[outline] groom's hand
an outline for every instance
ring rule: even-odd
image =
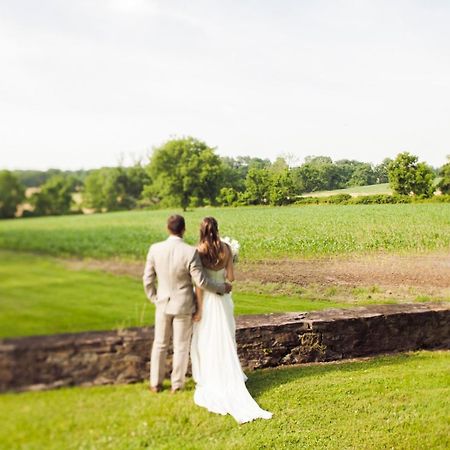
[[[232,290],[232,285],[230,283],[226,282],[225,284],[224,282],[225,289],[225,293],[230,293]]]

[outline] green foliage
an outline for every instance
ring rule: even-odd
[[[297,191],[295,180],[291,171],[283,158],[278,158],[272,166],[268,167],[253,167],[249,169],[245,181],[245,192],[236,192],[235,190],[225,189],[221,190],[221,194],[218,200],[220,205],[230,206],[231,205],[235,206],[244,204],[251,205],[268,205],[277,206],[286,205],[294,202]]]
[[[376,183],[377,179],[375,172],[371,164],[361,162],[353,160],[341,160],[334,162],[328,157],[307,157],[304,164],[292,170],[296,181],[297,187],[300,192],[314,192],[324,190],[333,190],[343,188],[347,186],[368,185]]]
[[[377,195],[364,196],[356,197],[352,198],[348,203],[355,204],[399,204],[410,203],[414,200],[410,196],[404,195],[377,194]]]
[[[436,195],[426,200],[427,203],[450,203],[450,194],[444,194],[440,195]],[[424,202],[426,201],[421,201]]]
[[[345,254],[362,254],[381,251],[389,252],[441,250],[448,251],[450,247],[450,203],[409,204],[379,205],[320,205],[316,207],[291,206],[282,208],[262,207],[214,208],[192,210],[186,214],[187,242],[196,243],[198,239],[198,228],[202,218],[211,215],[218,219],[222,235],[233,237],[240,242],[242,260],[312,257]],[[0,248],[33,251],[56,255],[81,256],[99,258],[130,258],[142,261],[150,243],[166,238],[165,228],[167,216],[180,210],[156,210],[119,212],[96,215],[83,215],[14,220],[0,222]]]
[[[245,182],[246,191],[245,191],[247,203],[253,205],[264,204],[268,203],[269,192],[271,181],[271,175],[268,169],[262,168],[261,169],[255,168],[251,168],[248,172]]]
[[[294,202],[297,193],[293,177],[291,171],[287,168],[279,168],[271,173],[270,181],[270,185],[268,189],[268,197],[270,205],[279,206],[289,204]]]
[[[76,181],[76,189],[80,188],[83,184],[85,178],[90,171],[88,170],[69,170],[65,171],[58,169],[49,169],[45,171],[35,170],[17,170],[13,171],[21,183],[26,187],[39,187],[51,178],[57,175],[60,175],[66,178],[74,178]]]
[[[300,192],[314,192],[322,189],[326,189],[325,184],[321,178],[320,169],[308,163],[306,163],[301,166],[297,168],[293,169],[294,173],[293,175],[296,181],[296,185],[297,185]]]
[[[390,204],[421,203],[450,203],[450,195],[446,195],[434,196],[430,198],[417,197],[413,197],[405,195],[393,194],[395,195],[387,194],[361,195],[353,197],[349,194],[344,193],[335,195],[315,197],[311,196],[305,197],[296,197],[295,204],[299,205],[316,204],[330,204],[353,205]]]
[[[7,218],[14,218],[18,205],[25,199],[25,189],[16,176],[11,172],[3,169],[0,173],[0,219]]]
[[[270,170],[274,173],[283,173],[287,171],[288,171],[289,167],[286,161],[283,157],[279,156],[275,159],[275,160],[270,166]]]
[[[33,215],[41,216],[46,215],[62,215],[70,213],[72,202],[72,194],[75,188],[75,180],[72,178],[67,178],[60,175],[55,175],[44,183],[41,187],[40,191],[33,194],[30,201],[34,208]]]
[[[151,396],[147,390],[148,382],[128,385],[64,388],[51,391],[0,395],[0,441],[5,449],[40,449],[53,450],[96,449],[113,450],[146,449],[194,449],[198,450],[277,449],[331,450],[352,449],[448,449],[450,445],[448,429],[449,405],[448,371],[450,356],[448,351],[422,351],[413,353],[376,357],[371,360],[297,366],[249,372],[248,389],[262,407],[275,413],[271,420],[257,420],[239,427],[231,417],[211,413],[193,403],[193,383],[189,382],[186,390],[174,396],[166,383],[163,393]]]
[[[350,194],[338,194],[327,197],[320,198],[322,199],[324,203],[335,204],[340,204],[348,202],[352,197]]]
[[[144,187],[150,181],[144,168],[139,165],[125,168],[124,167],[104,168],[91,171],[85,180],[84,197],[84,205],[97,211],[114,211],[118,210],[131,209],[135,207]]]
[[[283,157],[279,157],[271,164],[266,164],[263,160],[257,164],[247,165],[247,172],[233,158],[227,158],[225,166],[225,173],[233,173],[238,177],[246,173],[244,186],[231,176],[226,174],[227,182],[225,186],[234,190],[223,190],[218,199],[218,203],[225,206],[244,204],[259,205],[257,204],[280,205],[293,203],[301,192],[314,192],[326,189],[332,190],[343,187],[360,185],[365,187],[385,178],[382,173],[384,165],[377,166],[379,173],[370,164],[352,160],[342,160],[333,162],[331,158],[322,156],[310,156],[305,158],[305,163],[298,167],[290,168]]]
[[[398,155],[395,160],[390,163],[388,167],[389,177],[390,184],[394,192],[403,195],[408,195],[412,194],[426,198],[432,196],[434,191],[434,186],[433,182],[435,175],[432,169],[424,163],[418,163],[418,157],[407,152],[403,152]]]
[[[371,164],[365,163],[360,163],[354,170],[348,183],[349,186],[362,186],[375,184],[377,180],[376,176]]]
[[[267,159],[255,158],[247,156],[241,156],[236,158],[226,157],[221,157],[222,167],[222,177],[221,186],[227,188],[232,188],[237,192],[243,192],[245,189],[245,180],[250,169],[260,169],[269,168],[271,164],[270,160]]]
[[[144,191],[144,197],[159,198],[164,205],[171,206],[178,206],[185,210],[189,206],[199,206],[207,204],[214,204],[219,192],[223,168],[220,160],[213,149],[209,147],[203,142],[191,137],[170,140],[158,148],[154,149],[148,168],[148,172],[152,182]]]
[[[217,202],[219,205],[226,206],[232,206],[236,205],[239,200],[239,192],[237,192],[234,188],[230,187],[226,188],[226,187],[220,189],[219,195],[217,198]]]
[[[392,159],[390,158],[385,158],[379,165],[375,166],[374,171],[377,185],[378,184],[388,183],[389,181],[388,169],[389,165],[392,161]]]
[[[450,194],[450,161],[443,165],[443,166],[440,171],[440,175],[442,178],[438,186],[442,193],[443,194]]]
[[[338,187],[342,187],[339,183],[340,180],[339,169],[331,162],[318,163],[315,159],[313,161],[307,162],[301,166],[294,169],[294,176],[297,182],[298,190],[301,192],[313,192],[328,189],[333,189]]]

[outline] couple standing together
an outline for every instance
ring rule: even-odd
[[[235,337],[235,325],[230,283],[234,280],[233,259],[230,247],[220,240],[217,221],[211,217],[203,218],[200,229],[200,239],[197,249],[184,242],[185,222],[183,216],[171,215],[166,223],[169,236],[167,240],[151,245],[148,253],[143,279],[144,289],[149,300],[155,304],[155,332],[151,356],[150,389],[154,392],[161,391],[166,369],[166,357],[171,335],[173,339],[173,368],[171,376],[172,392],[176,392],[184,387],[190,349],[193,377],[196,384],[194,403],[215,413],[232,415],[240,424],[259,418],[269,419],[273,414],[260,408],[249,393],[245,385],[247,378],[243,372],[238,358]]]

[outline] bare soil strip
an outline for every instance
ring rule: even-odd
[[[239,268],[238,272],[240,280],[279,283],[292,283],[302,286],[307,286],[313,283],[321,285],[367,286],[376,285],[385,287],[402,285],[406,286],[444,288],[450,288],[450,254],[405,255],[382,255],[378,254],[363,257],[305,260],[294,260],[266,261],[246,264]]]
[[[251,291],[257,285],[278,285],[277,291],[283,292],[282,286],[296,286],[300,288],[317,287],[321,292],[336,288],[341,292],[357,288],[380,287],[379,296],[386,294],[394,298],[413,299],[420,295],[430,295],[434,297],[446,298],[450,297],[450,254],[402,255],[382,254],[340,258],[297,260],[280,260],[240,263],[237,271],[237,280],[242,287],[248,287]],[[126,275],[138,278],[142,276],[144,263],[115,260],[64,260],[73,269],[89,269],[100,270],[119,275]]]

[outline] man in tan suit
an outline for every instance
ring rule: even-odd
[[[143,278],[144,289],[148,299],[156,305],[154,339],[151,356],[150,389],[154,392],[159,392],[162,388],[166,365],[166,357],[171,335],[173,335],[173,368],[171,376],[172,392],[183,389],[189,358],[189,349],[192,330],[192,315],[195,308],[193,284],[207,290],[222,294],[231,291],[231,285],[227,283],[216,283],[206,277],[197,250],[193,247],[184,242],[185,222],[183,217],[178,215],[169,216],[167,224],[169,235],[167,240],[151,245],[147,257]]]

